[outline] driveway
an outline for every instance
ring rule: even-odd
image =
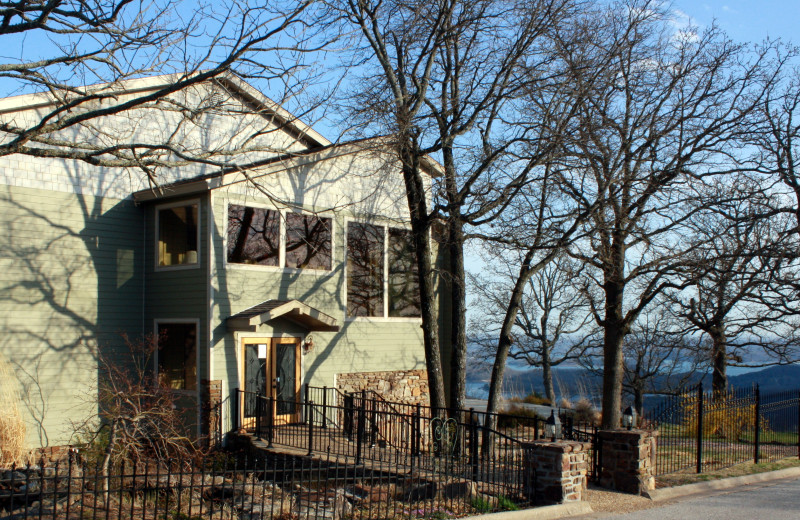
[[[605,520],[688,520],[692,519],[715,520],[738,520],[775,519],[784,520],[793,519],[800,520],[800,478],[746,486],[711,495],[688,499],[662,506],[620,515],[612,514],[592,515],[587,518],[601,518]]]

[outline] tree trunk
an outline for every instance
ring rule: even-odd
[[[428,376],[430,403],[433,408],[442,410],[446,407],[438,329],[438,319],[435,302],[430,235],[430,224],[424,186],[419,168],[419,157],[412,137],[401,138],[398,150],[402,165],[402,171],[405,184],[411,223],[417,255],[421,312],[424,346]]]
[[[625,324],[622,316],[624,287],[621,275],[618,271],[612,280],[607,280],[604,286],[605,299],[604,342],[603,387],[602,410],[602,429],[619,429],[621,422],[621,399],[624,369],[623,362],[623,343],[625,335]]]
[[[450,393],[449,406],[457,410],[464,409],[466,370],[466,356],[467,352],[466,331],[466,296],[464,262],[464,245],[463,224],[454,217],[449,223],[448,243],[450,268],[451,307],[452,311],[451,320],[451,334]]]
[[[553,381],[552,369],[550,355],[550,350],[551,346],[548,344],[544,344],[542,350],[542,374],[545,393],[546,397],[550,400],[551,406],[556,406],[556,402]]]
[[[636,412],[636,417],[641,419],[643,412],[644,386],[644,381],[638,381],[633,384],[634,398],[634,408]]]
[[[728,389],[727,366],[727,342],[725,333],[721,326],[715,330],[710,332],[713,344],[712,349],[712,363],[713,367],[712,378],[712,393],[714,401],[723,399],[726,394]]]
[[[523,260],[517,280],[513,289],[500,331],[497,350],[494,361],[490,383],[485,424],[487,429],[492,430],[496,428],[496,418],[495,414],[498,408],[503,384],[504,371],[509,351],[512,343],[511,338],[511,333],[521,302],[525,286],[533,273],[530,265],[534,255],[534,250],[529,250]],[[492,451],[492,435],[488,434],[483,437],[483,454],[486,455]]]

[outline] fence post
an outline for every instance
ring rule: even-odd
[[[314,402],[309,400],[307,403],[307,408],[306,412],[308,415],[308,456],[311,456],[313,452],[313,410]]]
[[[324,385],[323,389],[322,404],[322,421],[321,428],[326,429],[327,427],[327,401],[328,387]]]
[[[256,436],[259,440],[261,439],[262,425],[262,402],[261,395],[259,392],[256,396],[256,405],[255,409],[256,415]]]
[[[267,412],[268,428],[268,447],[272,447],[273,445],[275,405],[275,399],[273,396],[269,396],[267,404],[268,408]]]
[[[240,392],[239,388],[235,388],[232,395],[232,407],[233,411],[232,416],[232,425],[234,431],[238,431],[240,426],[240,414],[241,412],[239,404],[239,392]]]
[[[798,458],[800,458],[800,390],[798,393],[798,402],[797,413],[798,411],[797,420],[797,425],[798,439],[797,444],[798,454]]]
[[[477,421],[474,415],[474,408],[470,408],[469,413],[469,426],[470,436],[469,453],[472,472],[472,480],[476,482],[478,481],[478,446],[479,442],[478,435]]]
[[[698,384],[697,397],[698,402],[697,407],[697,449],[696,472],[701,474],[702,470],[702,457],[703,425],[703,400],[704,396],[703,391],[702,381]]]
[[[305,420],[308,422],[314,421],[312,416],[311,418],[309,406],[310,401],[310,394],[309,383],[305,384]]]
[[[416,427],[415,430],[415,441],[416,451],[415,455],[419,455],[422,449],[421,442],[421,429],[422,427],[421,422],[422,422],[421,415],[421,404],[417,402],[414,423]]]
[[[760,426],[761,428],[760,419],[760,388],[758,384],[756,384],[755,393],[755,422],[754,445],[754,463],[757,464],[759,463],[760,456]]]
[[[378,421],[377,417],[378,413],[377,408],[377,401],[374,396],[371,401],[370,412],[370,447],[374,447],[377,443],[378,425]]]
[[[361,464],[362,448],[365,425],[365,408],[366,392],[362,390],[361,395],[361,399],[358,411],[356,434],[356,465]]]

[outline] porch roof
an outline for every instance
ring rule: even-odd
[[[228,331],[255,331],[259,325],[280,318],[293,322],[310,331],[331,331],[335,332],[341,330],[334,318],[297,300],[267,300],[227,318],[226,322]]]

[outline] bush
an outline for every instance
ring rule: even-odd
[[[704,399],[703,422],[703,436],[709,437],[714,436],[732,441],[748,440],[744,438],[755,432],[755,416],[756,406],[754,401],[748,399],[736,398],[732,392],[716,397],[712,400]],[[685,436],[695,435],[697,431],[698,410],[697,394],[693,392],[681,397],[681,407],[683,418],[681,425]],[[762,432],[769,431],[768,423],[762,414],[760,424]]]
[[[509,400],[512,402],[520,402],[530,404],[550,406],[551,405],[551,401],[537,392],[533,391],[522,398],[516,397]]]
[[[0,354],[0,465],[7,466],[14,464],[22,464],[26,461],[27,451],[25,443],[26,428],[19,409],[20,396],[17,387],[17,380],[8,362]]]
[[[498,415],[497,427],[502,428],[510,428],[522,426],[533,426],[536,420],[541,420],[542,418],[536,411],[513,405]]]
[[[573,419],[576,424],[588,424],[597,425],[600,421],[600,414],[587,398],[581,398],[574,404],[573,411]]]

